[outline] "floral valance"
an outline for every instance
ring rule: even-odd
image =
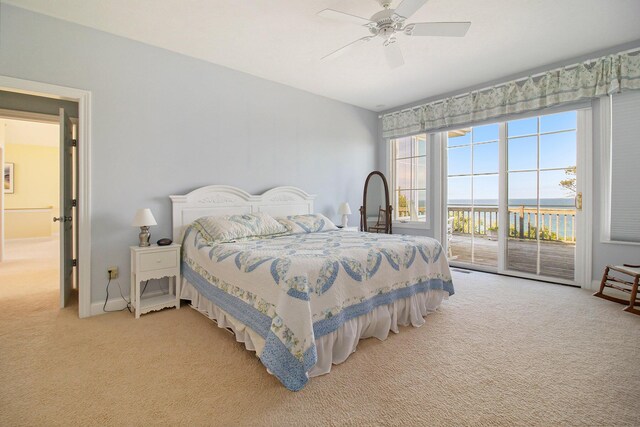
[[[490,88],[436,101],[404,110],[386,114],[382,117],[383,137],[399,137],[419,132],[430,131],[455,125],[468,124],[507,115],[527,112],[566,103],[589,99],[633,89],[640,89],[640,51],[617,54],[547,72],[542,76],[513,81]]]

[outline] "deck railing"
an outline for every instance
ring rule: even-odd
[[[536,239],[537,233],[541,240],[575,242],[575,216],[576,212],[574,208],[540,208],[538,221],[538,210],[534,207],[512,206],[508,208],[509,222],[509,236],[522,239]],[[473,229],[475,235],[483,235],[497,238],[498,228],[498,207],[478,206],[473,207],[467,206],[448,206],[448,217],[453,219],[453,234],[471,234]]]

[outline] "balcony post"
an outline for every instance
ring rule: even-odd
[[[519,236],[522,240],[524,237],[524,206],[521,206],[519,209]]]

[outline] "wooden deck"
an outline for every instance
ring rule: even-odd
[[[472,241],[470,235],[454,234],[451,243],[453,257],[452,261],[475,264],[483,266],[497,267],[498,253],[498,240],[490,240],[485,236],[478,236],[473,239],[473,253],[474,257],[472,262]],[[574,276],[575,244],[553,241],[540,241],[540,275],[572,280]],[[507,243],[507,269],[534,274],[537,274],[537,241],[509,239]]]

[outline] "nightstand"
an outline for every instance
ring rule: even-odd
[[[180,245],[176,244],[165,246],[152,245],[147,247],[131,246],[131,291],[130,295],[131,305],[135,312],[135,317],[139,318],[141,314],[170,307],[180,308]],[[159,278],[169,277],[169,293],[141,298],[141,282]]]
[[[339,227],[339,230],[342,231],[349,232],[358,231],[359,228],[356,226],[349,226],[345,227]]]

